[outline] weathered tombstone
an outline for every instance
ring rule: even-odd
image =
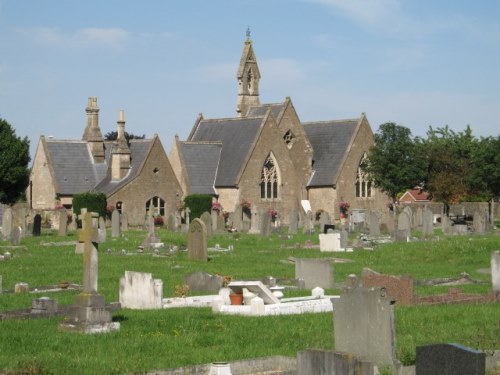
[[[263,210],[262,210],[259,215],[261,219],[260,234],[263,236],[269,236],[271,228],[271,218],[269,213]]]
[[[210,215],[211,215],[212,227],[212,232],[216,231],[219,229],[218,226],[218,221],[217,219],[218,215],[218,211],[214,210],[211,210]]]
[[[304,287],[308,289],[312,289],[316,287],[320,287],[325,289],[334,288],[334,271],[333,266],[329,260],[315,259],[295,259],[295,279],[304,279]]]
[[[58,232],[59,236],[66,236],[67,232],[67,224],[68,218],[66,210],[59,210],[58,215],[59,213],[59,219]]]
[[[20,283],[16,283],[14,289],[14,293],[28,293],[29,291],[29,284],[24,282],[18,282]]]
[[[296,209],[295,208],[291,211],[290,215],[289,232],[291,234],[297,234],[298,228],[298,223],[299,219],[298,214]]]
[[[303,231],[305,233],[310,234],[314,233],[314,227],[313,216],[312,211],[308,211],[305,216],[304,220],[304,224]]]
[[[4,238],[8,240],[11,236],[11,234],[13,223],[13,219],[12,208],[8,206],[7,205],[4,209],[3,213],[2,222],[2,233]]]
[[[340,248],[344,250],[345,249],[347,248],[348,242],[348,232],[344,229],[343,228],[340,232]]]
[[[453,234],[452,233],[452,223],[449,217],[445,215],[442,215],[441,221],[442,229],[443,233],[447,235]]]
[[[126,232],[129,230],[128,225],[128,217],[127,213],[123,212],[125,213],[121,213],[121,221],[120,219],[121,225],[121,232]]]
[[[42,297],[32,300],[32,304],[31,311],[32,314],[39,314],[56,313],[58,309],[58,304],[57,300],[52,299],[48,297]]]
[[[34,217],[33,224],[33,228],[32,235],[35,236],[40,236],[41,234],[41,223],[42,219],[40,214],[36,214]]]
[[[97,243],[102,243],[106,241],[107,235],[106,224],[105,220],[102,216],[98,218],[98,223],[97,240],[94,241]],[[93,222],[94,227],[96,226],[95,222]]]
[[[344,251],[343,247],[341,249],[340,232],[338,231],[334,231],[326,234],[322,233],[319,234],[320,246],[320,251],[322,252],[339,251]]]
[[[223,215],[219,215],[217,218],[217,229],[219,232],[224,231],[225,227],[225,220]]]
[[[125,271],[125,275],[120,278],[119,300],[122,308],[139,309],[158,309],[162,308],[163,290],[163,283],[161,279],[153,279],[151,273],[146,273],[129,271]]]
[[[429,235],[433,233],[433,220],[434,220],[432,211],[430,209],[426,208],[422,211],[422,231],[424,235]]]
[[[484,375],[486,371],[485,366],[485,353],[456,344],[433,344],[435,345],[416,346],[416,375]]]
[[[212,275],[205,272],[198,271],[184,276],[184,284],[189,286],[189,290],[193,291],[202,292],[206,292],[212,294],[217,294],[222,287],[223,281],[223,277],[218,275]]]
[[[114,210],[112,213],[111,222],[112,220],[112,238],[116,238],[120,237],[121,233],[120,218],[120,214],[118,210]]]
[[[468,228],[467,224],[456,224],[452,226],[452,234],[455,235],[467,235],[468,233]]]
[[[104,297],[97,293],[98,277],[98,256],[97,250],[93,245],[93,240],[97,235],[97,231],[92,222],[92,214],[88,212],[83,216],[84,228],[78,231],[78,240],[84,243],[83,266],[83,291],[76,298],[72,313],[69,317],[59,325],[63,330],[87,333],[102,333],[119,330],[120,326],[120,322],[112,322],[112,317],[110,311],[106,310],[105,305]]]
[[[328,212],[324,211],[322,212],[321,212],[319,220],[320,230],[319,228],[320,233],[324,233],[324,229],[325,225],[327,225],[331,224],[330,219]]]
[[[260,225],[261,216],[255,206],[251,210],[251,221],[250,226],[249,233],[260,233],[260,229],[261,223]]]
[[[192,260],[196,260],[207,261],[208,259],[207,244],[208,238],[206,226],[203,220],[196,218],[190,223],[188,235],[188,258]]]
[[[381,367],[386,366],[398,367],[399,363],[396,358],[395,343],[394,310],[391,299],[389,299],[384,288],[364,288],[357,285],[357,280],[355,276],[350,276],[347,283],[348,286],[344,289],[339,300],[335,301],[334,330],[335,350],[352,353]]]
[[[242,209],[240,205],[238,205],[232,215],[232,225],[231,223],[232,228],[236,230],[237,231],[242,231],[242,223],[243,219],[242,215],[243,215]]]
[[[399,242],[408,242],[409,240],[410,234],[410,230],[408,229],[395,229],[394,232],[394,241]]]
[[[20,226],[15,226],[11,232],[11,244],[14,246],[19,246],[21,242],[22,234],[22,230]]]
[[[378,214],[370,211],[367,215],[368,228],[368,232],[370,236],[379,236],[380,234],[380,220]]]
[[[419,227],[423,225],[423,209],[422,207],[418,207],[416,210],[415,217],[415,226],[418,227]]]
[[[315,349],[308,349],[308,350],[297,352],[297,368],[296,375],[331,375],[329,374],[338,375],[350,374],[363,375],[375,375],[374,365],[370,362],[361,360],[350,353],[344,353],[335,351]]]
[[[148,228],[148,232],[143,242],[142,241],[142,246],[143,248],[152,249],[156,249],[160,248],[164,246],[163,242],[158,238],[156,234],[156,230],[154,222],[154,218],[152,216],[148,216],[148,222],[147,226]]]
[[[494,251],[491,255],[491,267],[492,283],[492,287],[493,291],[497,294],[498,297],[500,297],[500,251]]]
[[[409,219],[409,223],[410,227],[407,229],[411,229],[414,228],[415,224],[415,212],[413,208],[409,206],[405,206],[403,209],[403,212],[407,213]],[[402,229],[404,229],[403,227]]]
[[[186,207],[184,211],[185,215],[185,222],[189,227],[190,221],[190,217],[191,209],[190,211],[189,207]]]
[[[400,213],[398,217],[397,229],[402,230],[411,230],[411,221],[410,214],[406,211],[404,211]]]
[[[473,217],[473,224],[474,232],[479,234],[483,234],[486,232],[487,224],[487,217],[485,213],[478,210],[474,212]]]
[[[212,237],[212,232],[213,234],[212,227],[212,221],[211,214],[207,212],[204,212],[200,217],[200,219],[205,225],[207,235],[207,239],[208,238]]]

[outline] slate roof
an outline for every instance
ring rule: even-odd
[[[277,120],[279,115],[283,111],[285,107],[285,103],[277,103],[273,104],[266,104],[249,108],[247,115],[249,117],[253,117],[264,116],[267,112],[270,109],[273,116],[275,120]]]
[[[331,186],[336,183],[341,164],[356,130],[360,119],[352,119],[348,120],[328,121],[302,123],[310,143],[314,149],[313,158],[314,162],[313,167],[313,173],[308,184],[309,187]]]
[[[187,175],[189,181],[191,194],[218,194],[214,186],[221,155],[222,147],[222,143],[190,142],[180,142],[181,153],[183,157]]]
[[[55,175],[56,182],[59,188],[58,193],[64,195],[71,195],[95,190],[109,194],[135,177],[146,156],[152,141],[153,140],[131,140],[130,144],[131,158],[131,170],[128,176],[119,182],[111,182],[109,167],[113,142],[105,142],[105,163],[94,163],[88,143],[84,141],[60,140],[46,139],[46,144],[49,158],[51,161]]]
[[[256,139],[264,120],[263,117],[243,118],[217,119],[201,120],[189,140],[197,142],[222,142],[222,147],[215,185],[217,187],[227,187],[236,185],[239,174]]]
[[[106,176],[110,158],[111,144],[107,142],[105,144],[105,162],[94,164],[91,156],[91,152],[87,142],[83,141],[57,140],[46,139],[47,150],[52,164],[58,189],[57,193],[64,195],[70,195],[90,191],[100,181]]]
[[[111,170],[109,169],[107,174],[103,180],[93,189],[108,195],[114,192],[134,179],[139,173],[142,165],[147,156],[149,151],[152,146],[154,139],[131,139],[130,142],[129,147],[131,154],[131,164],[129,173],[123,179],[116,181],[111,181]]]

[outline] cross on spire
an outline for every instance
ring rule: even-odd
[[[247,40],[251,40],[250,39],[251,32],[249,27],[248,25],[246,32],[246,33]]]

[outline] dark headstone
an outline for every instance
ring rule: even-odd
[[[41,223],[42,219],[40,214],[36,214],[34,217],[33,226],[33,230],[32,232],[33,236],[40,236],[41,234]]]
[[[189,291],[206,292],[213,294],[217,294],[222,287],[223,282],[223,278],[218,275],[212,275],[205,272],[195,272],[184,276],[184,284],[189,286]]]
[[[434,344],[436,345],[416,346],[416,375],[485,375],[485,353],[456,344]]]
[[[325,233],[329,233],[329,229],[330,230],[334,231],[335,229],[335,225],[331,224],[326,224],[325,223],[324,228],[322,233],[327,234]]]

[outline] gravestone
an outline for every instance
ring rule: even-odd
[[[396,358],[395,343],[394,310],[392,303],[384,288],[366,288],[358,286],[356,276],[350,276],[347,281],[347,287],[343,290],[339,300],[335,300],[334,329],[335,351],[348,352],[374,363],[380,367],[387,366],[397,367],[399,364]]]
[[[188,259],[195,260],[208,261],[207,243],[208,239],[207,231],[206,226],[203,220],[196,218],[190,223],[188,235]]]
[[[403,212],[404,212],[408,215],[409,221],[409,229],[411,230],[415,225],[415,211],[412,207],[408,206],[406,206],[403,208]],[[402,229],[404,229],[403,227]]]
[[[125,271],[125,275],[120,278],[119,300],[122,308],[139,309],[158,309],[162,308],[163,290],[163,282],[159,279],[153,279],[151,273],[136,272],[130,271]]]
[[[289,233],[292,234],[297,234],[298,228],[298,223],[299,219],[298,214],[296,209],[292,209],[291,213],[290,214]]]
[[[303,229],[304,233],[310,234],[314,233],[314,227],[313,216],[312,211],[308,211],[306,214],[304,221],[304,227]]]
[[[212,232],[213,234],[212,227],[212,221],[211,214],[207,212],[205,212],[200,216],[200,220],[204,223],[207,236],[207,238],[213,237],[212,236]]]
[[[433,233],[433,221],[434,219],[433,214],[431,210],[427,208],[425,208],[422,212],[422,231],[424,235],[429,235]]]
[[[13,223],[13,217],[12,208],[8,206],[5,206],[3,213],[2,222],[2,230],[3,238],[7,240],[11,238],[11,234]]]
[[[243,215],[242,209],[240,205],[238,205],[232,215],[232,227],[237,231],[242,231],[242,223],[243,219],[242,215]]]
[[[184,284],[189,286],[189,291],[206,292],[212,294],[217,294],[222,287],[223,281],[223,277],[219,275],[212,275],[205,272],[198,271],[184,276]]]
[[[340,232],[340,248],[344,250],[345,249],[347,248],[348,242],[348,232],[344,229],[343,228]]]
[[[446,215],[442,215],[441,221],[442,229],[443,233],[447,235],[453,234],[452,233],[452,222],[448,216]]]
[[[473,215],[473,224],[474,232],[479,234],[483,234],[486,232],[487,224],[487,215],[483,212],[479,211],[475,211]]]
[[[106,224],[105,220],[102,216],[98,218],[98,222],[97,241],[95,242],[99,243],[102,243],[106,241],[107,235]],[[95,225],[94,222],[93,225]]]
[[[394,231],[394,241],[399,242],[408,242],[409,240],[410,234],[410,230],[408,229],[397,229],[395,230]]]
[[[329,260],[315,259],[295,259],[295,279],[304,279],[304,288],[311,289],[318,287],[329,289],[334,287],[334,271],[333,266]]]
[[[190,221],[191,223],[190,217],[191,209],[190,211],[189,207],[186,207],[184,211],[185,215],[185,222],[189,227]]]
[[[492,284],[492,288],[495,293],[500,297],[500,251],[494,251],[491,255],[491,266]]]
[[[380,234],[380,220],[378,214],[371,211],[367,213],[368,231],[369,235],[372,236],[379,236]]]
[[[147,226],[148,228],[148,232],[143,242],[142,243],[142,247],[146,249],[156,249],[160,248],[164,246],[163,242],[157,237],[156,232],[156,228],[154,223],[154,219],[152,216],[148,216],[148,222]]]
[[[29,291],[29,284],[24,282],[18,282],[20,283],[16,283],[14,287],[14,293],[28,293]]]
[[[400,230],[411,230],[411,220],[409,215],[407,211],[404,211],[400,213],[398,217],[397,229]]]
[[[59,218],[58,232],[59,236],[66,236],[67,232],[67,224],[68,218],[66,210],[59,210],[58,214]]]
[[[433,344],[435,345],[416,346],[416,375],[484,375],[486,371],[485,366],[485,353],[474,349],[469,348],[456,344]]]
[[[15,226],[11,232],[11,244],[14,246],[19,246],[21,242],[22,234],[22,230],[20,226]]]
[[[31,311],[32,314],[44,314],[56,313],[58,309],[58,304],[57,300],[52,299],[48,297],[42,297],[32,300],[32,304]]]
[[[211,216],[212,228],[212,232],[214,232],[218,230],[218,221],[217,219],[218,215],[218,211],[214,210],[211,210],[210,214]]]
[[[41,234],[41,223],[42,219],[40,214],[36,214],[34,217],[33,224],[33,228],[32,235],[35,236],[40,236]]]
[[[251,221],[250,226],[249,233],[260,233],[261,220],[261,216],[259,212],[255,206],[251,208]]]
[[[316,349],[308,349],[308,350],[297,352],[297,371],[293,374],[300,375],[374,375],[380,372],[376,372],[372,363],[367,361],[364,361],[354,356],[350,353],[344,353],[335,351]]]
[[[423,224],[423,213],[424,209],[422,207],[418,207],[416,210],[415,217],[415,227],[421,227]]]
[[[120,219],[121,225],[121,232],[126,232],[129,230],[128,225],[129,227],[128,217],[127,213],[122,213],[120,214],[121,218],[121,221]]]
[[[63,321],[60,325],[61,329],[72,332],[91,333],[104,333],[119,330],[120,326],[120,322],[112,322],[111,312],[105,309],[105,304],[104,297],[97,293],[98,279],[98,253],[92,242],[97,235],[97,229],[94,227],[92,213],[88,212],[83,215],[83,229],[78,230],[78,240],[84,244],[83,263],[83,292],[76,297],[74,306],[70,316]]]
[[[322,233],[319,234],[320,247],[320,251],[323,252],[339,251],[343,251],[345,250],[341,247],[340,232],[338,231],[334,231],[326,234]]]
[[[269,213],[264,210],[261,210],[259,217],[261,218],[260,233],[262,236],[269,236],[271,229],[271,217]]]
[[[319,228],[320,233],[325,233],[324,231],[325,225],[329,225],[331,224],[330,219],[328,212],[324,211],[322,212],[321,212],[319,220],[320,230]]]
[[[221,232],[225,230],[225,220],[223,215],[219,215],[217,218],[217,229],[220,233]]]
[[[112,238],[116,238],[120,237],[121,233],[120,219],[120,215],[119,211],[115,209],[115,211],[114,209],[111,216],[112,234]]]

